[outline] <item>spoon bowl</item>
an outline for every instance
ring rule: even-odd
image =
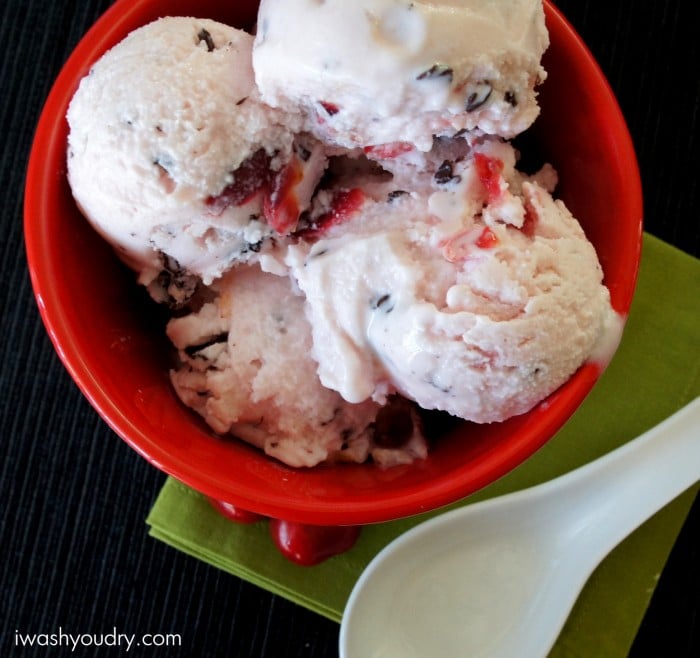
[[[353,589],[343,616],[340,635],[340,658],[415,658],[463,656],[493,658],[545,656],[554,643],[580,592],[595,567],[618,543],[662,507],[700,479],[700,397],[651,430],[600,459],[544,484],[448,512],[421,524],[393,541],[373,559]]]

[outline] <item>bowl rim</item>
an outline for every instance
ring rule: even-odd
[[[24,215],[25,246],[31,282],[40,314],[55,350],[74,381],[93,407],[117,435],[146,460],[169,475],[206,495],[268,516],[315,524],[357,524],[380,522],[409,516],[444,506],[472,493],[509,472],[543,446],[568,419],[590,391],[602,372],[600,367],[587,363],[559,390],[550,405],[557,413],[542,414],[535,423],[521,431],[518,440],[511,443],[494,458],[486,458],[470,468],[468,477],[441,480],[370,499],[362,497],[340,504],[336,500],[320,501],[316,498],[290,500],[287,494],[273,491],[262,492],[237,483],[234,478],[225,479],[220,472],[215,478],[195,470],[188,460],[156,442],[130,419],[105,392],[91,370],[89,359],[74,340],[48,272],[40,264],[49,238],[45,229],[35,218],[50,216],[51,210],[45,188],[55,174],[45,169],[46,145],[55,143],[65,129],[56,116],[63,116],[76,86],[92,62],[123,35],[125,28],[152,0],[117,0],[84,35],[64,64],[47,98],[38,122],[30,154],[25,184]],[[637,205],[629,211],[640,218],[638,239],[626,256],[629,262],[630,278],[621,294],[621,305],[627,310],[633,296],[641,254],[642,232],[642,196],[640,175],[632,140],[612,89],[589,49],[568,21],[549,0],[543,0],[548,24],[567,36],[567,43],[585,63],[597,80],[601,100],[607,104],[606,112],[616,125],[616,148],[628,172],[629,198]]]

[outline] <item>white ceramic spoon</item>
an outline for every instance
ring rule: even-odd
[[[514,658],[540,658],[549,652],[588,577],[606,554],[654,513],[700,479],[700,397],[650,431],[596,461],[536,487],[454,510],[422,523],[393,541],[374,558],[353,589],[344,613],[340,634],[340,658]]]

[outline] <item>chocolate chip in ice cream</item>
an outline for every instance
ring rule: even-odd
[[[370,305],[373,310],[379,310],[385,313],[390,313],[394,308],[394,302],[390,293],[384,293],[379,295],[371,300]]]
[[[517,96],[515,92],[511,90],[505,92],[504,97],[505,102],[512,106],[512,107],[516,107],[518,104]]]
[[[214,41],[209,31],[203,28],[197,34],[199,42],[203,42],[207,45],[207,50],[210,52],[214,51],[216,48]]]
[[[444,160],[434,175],[435,182],[439,185],[447,185],[451,183],[457,183],[461,181],[461,176],[454,174],[454,163],[449,160]]]
[[[471,112],[483,106],[490,98],[492,91],[492,85],[487,81],[481,81],[469,87],[465,106],[466,112]]]
[[[453,78],[453,69],[450,67],[443,64],[436,63],[428,69],[419,74],[416,79],[418,80],[435,79],[444,78],[447,82],[451,82]]]

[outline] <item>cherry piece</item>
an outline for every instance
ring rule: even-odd
[[[319,101],[319,103],[328,115],[328,116],[332,116],[338,113],[341,109],[335,104],[330,102],[324,101]]]
[[[525,202],[525,216],[522,231],[527,237],[533,237],[535,233],[536,227],[539,217],[536,209],[529,200]]]
[[[207,198],[206,204],[210,211],[216,214],[220,214],[227,208],[231,206],[239,206],[245,204],[269,186],[270,172],[270,158],[263,148],[259,150],[242,163],[238,169],[233,172],[234,181],[229,185],[218,195]]]
[[[264,196],[264,214],[270,226],[281,235],[285,235],[293,231],[296,227],[301,211],[300,203],[295,189],[302,183],[304,174],[302,166],[298,159],[294,159],[288,164],[274,177],[268,194]]]
[[[315,221],[315,227],[304,231],[305,238],[319,238],[330,228],[341,224],[352,218],[360,209],[366,199],[365,192],[359,188],[353,188],[348,190],[341,190],[336,192],[331,202],[331,208]]]
[[[363,148],[363,152],[370,157],[378,159],[391,159],[412,151],[414,150],[413,145],[408,142],[393,142],[389,143],[369,146]]]
[[[499,239],[489,227],[485,227],[482,232],[477,239],[475,243],[476,246],[482,249],[487,249],[495,247],[499,244]]]
[[[474,158],[477,174],[487,193],[487,199],[489,203],[496,201],[500,198],[502,192],[500,184],[501,174],[505,165],[500,159],[488,156],[478,152],[474,154]]]

